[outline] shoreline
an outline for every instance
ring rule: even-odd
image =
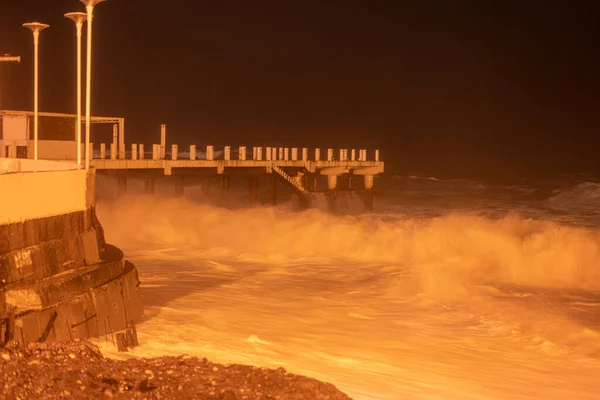
[[[274,369],[235,364],[225,365],[214,363],[204,358],[186,356],[165,356],[154,358],[133,358],[121,361],[104,357],[96,345],[87,340],[66,342],[34,343],[24,346],[12,341],[0,348],[0,382],[4,382],[0,394],[0,398],[15,399],[35,398],[40,399],[75,398],[82,399],[112,398],[127,399],[148,398],[245,400],[272,400],[279,399],[302,400],[314,399],[347,400],[351,398],[338,390],[334,385],[303,376],[289,373],[282,368]]]

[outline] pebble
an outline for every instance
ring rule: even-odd
[[[11,359],[10,355],[7,353],[2,353],[1,358],[7,361],[9,361]]]

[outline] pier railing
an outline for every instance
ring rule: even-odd
[[[205,160],[209,161],[216,160],[263,161],[353,161],[363,162],[370,161],[380,162],[380,150],[374,150],[369,157],[367,149],[338,149],[328,148],[323,155],[320,148],[311,149],[305,148],[271,147],[252,147],[240,146],[233,149],[229,145],[220,150],[215,150],[214,146],[206,146],[205,151],[198,151],[197,145],[191,145],[187,151],[180,151],[178,145],[173,144],[168,152],[165,146],[153,143],[151,151],[147,151],[144,144],[132,144],[130,152],[117,148],[117,143],[111,143],[108,148],[106,143],[101,143],[99,151],[94,150],[90,159],[109,160],[191,160]],[[94,148],[93,143],[90,149]]]

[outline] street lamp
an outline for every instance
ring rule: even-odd
[[[87,14],[82,12],[73,12],[65,14],[65,16],[73,21],[76,26],[77,48],[77,124],[76,128],[77,144],[77,164],[81,166],[81,45],[82,27],[87,17]]]
[[[23,26],[31,30],[33,34],[34,44],[34,159],[37,160],[38,158],[38,57],[39,33],[43,30],[49,27],[49,25],[37,22],[23,24]]]
[[[90,157],[90,132],[91,112],[91,108],[90,104],[91,100],[91,62],[92,40],[92,30],[93,10],[95,5],[106,0],[79,0],[85,5],[87,13],[87,21],[88,25],[87,30],[87,41],[86,82],[86,128],[85,159],[86,160],[85,165],[86,169],[89,169]]]

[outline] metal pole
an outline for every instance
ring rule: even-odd
[[[38,80],[39,54],[39,31],[33,31],[34,41],[34,160],[38,159],[38,111],[39,106],[38,103],[39,99],[38,94],[39,90],[38,85],[39,81]]]
[[[79,0],[86,6],[88,27],[87,28],[87,50],[86,73],[86,123],[85,160],[85,168],[89,169],[90,160],[89,159],[90,134],[91,112],[91,71],[92,49],[92,32],[93,12],[94,6],[105,0]]]
[[[49,27],[49,25],[36,22],[31,23],[26,23],[22,25],[29,29],[33,32],[34,46],[34,160],[38,160],[38,63],[39,33],[43,30]]]
[[[77,53],[77,113],[76,132],[77,154],[77,164],[81,166],[81,94],[81,62],[82,64],[81,55],[82,33],[82,27],[87,17],[86,13],[78,12],[66,13],[64,16],[72,20],[76,25]]]

